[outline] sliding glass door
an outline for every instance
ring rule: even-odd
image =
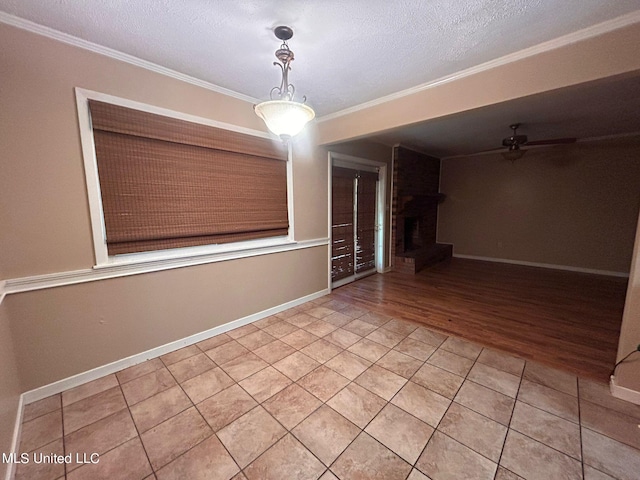
[[[374,168],[361,169],[340,167],[334,165],[332,169],[332,216],[331,227],[332,241],[331,274],[333,286],[339,286],[376,271],[376,249],[378,173]]]

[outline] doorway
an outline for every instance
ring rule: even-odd
[[[332,289],[358,279],[384,270],[384,228],[386,164],[333,153],[330,153],[330,194],[329,223],[331,234],[330,265],[330,282]]]

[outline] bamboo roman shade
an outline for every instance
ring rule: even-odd
[[[285,147],[263,138],[90,100],[89,105],[91,113],[106,232],[107,249],[110,255],[248,240],[288,235],[287,182],[286,165],[287,153]]]

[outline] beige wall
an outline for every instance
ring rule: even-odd
[[[0,23],[1,119],[0,196],[0,279],[4,279],[89,268],[94,265],[91,230],[73,87],[80,87],[249,128],[264,129],[263,123],[253,114],[252,104],[12,27]],[[24,390],[29,390],[325,289],[328,277],[326,246],[294,251],[31,292],[7,295],[1,306],[9,311],[14,338],[13,346]],[[297,144],[293,162],[295,239],[327,238],[327,183],[326,161],[318,161],[320,151],[313,145],[313,132]]]
[[[19,397],[22,392],[18,372],[16,359],[14,353],[10,329],[7,309],[5,304],[0,304],[0,453],[5,452],[10,452],[12,438],[16,417],[18,407]],[[4,478],[6,469],[9,466],[0,462],[0,478]]]
[[[635,238],[635,244],[623,317],[617,359],[619,361],[640,345],[640,214],[637,221],[638,226]],[[617,384],[640,393],[640,353],[635,353],[625,362],[618,367],[617,374]]]
[[[640,198],[640,138],[619,146],[612,142],[587,142],[565,147],[531,149],[523,158],[512,163],[495,154],[449,159],[442,161],[441,192],[448,196],[439,208],[438,242],[454,244],[454,253],[617,272],[629,272]]]

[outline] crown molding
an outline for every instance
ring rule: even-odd
[[[640,10],[635,11],[606,21],[524,49],[498,58],[416,86],[397,92],[326,115],[320,117],[315,120],[319,123],[331,120],[353,113],[398,99],[454,81],[527,58],[601,35],[640,22]]]
[[[169,77],[218,93],[254,104],[260,100],[191,76],[107,47],[79,38],[16,16],[0,11],[0,22],[24,30],[86,50],[102,55]]]

